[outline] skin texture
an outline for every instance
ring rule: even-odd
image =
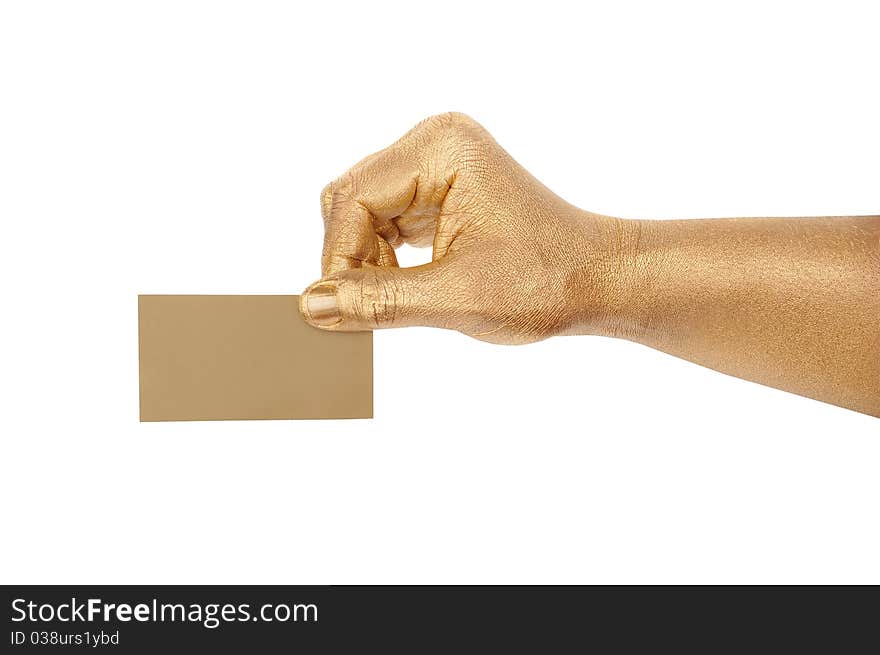
[[[523,344],[558,335],[595,334],[630,339],[726,373],[880,417],[880,217],[752,218],[667,221],[629,220],[594,214],[574,207],[551,192],[511,158],[476,121],[454,112],[426,119],[392,146],[363,160],[323,190],[321,201],[325,230],[321,279],[303,292],[301,309],[307,321],[321,329],[347,331],[420,325],[452,329],[491,343]],[[410,268],[398,268],[393,249],[403,243],[433,247],[432,263]]]

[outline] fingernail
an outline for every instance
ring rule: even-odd
[[[342,317],[339,311],[336,299],[336,290],[334,286],[329,284],[317,284],[306,291],[304,301],[304,307],[307,320],[312,324],[323,327],[328,327],[339,323]]]

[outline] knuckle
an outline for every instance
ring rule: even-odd
[[[321,192],[320,197],[321,210],[323,218],[327,221],[331,216],[334,205],[342,200],[352,197],[355,184],[355,176],[351,169],[335,180],[327,184]]]
[[[355,183],[355,173],[353,169],[350,169],[338,178],[332,183],[334,196],[343,195],[350,195]]]
[[[415,129],[427,131],[434,134],[455,135],[473,135],[479,132],[483,129],[474,119],[464,113],[456,112],[447,112],[431,116],[420,123]]]
[[[331,197],[337,197],[341,195],[349,194],[354,186],[358,171],[360,165],[356,165],[348,170],[325,186],[321,196],[328,195]]]
[[[334,183],[332,182],[324,187],[320,195],[320,202],[322,214],[325,220],[328,218],[332,206],[334,191]]]
[[[430,119],[437,122],[438,124],[448,128],[457,129],[466,129],[478,126],[476,121],[466,114],[459,112],[452,111],[436,115]]]
[[[475,120],[467,114],[459,112],[448,112],[448,119],[452,125],[458,128],[470,130],[475,129],[481,129],[481,125]]]
[[[358,294],[359,302],[359,313],[365,323],[375,328],[393,326],[397,318],[396,308],[401,300],[399,289],[392,278],[378,270],[368,272],[362,277]]]
[[[441,115],[445,129],[439,145],[447,152],[447,156],[460,167],[465,167],[469,162],[482,160],[486,156],[488,144],[492,142],[491,138],[482,126],[470,117],[462,113],[453,112]]]

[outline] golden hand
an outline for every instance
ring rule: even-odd
[[[322,192],[325,232],[322,279],[303,293],[301,309],[309,323],[327,330],[355,330],[420,325],[455,329],[482,340],[510,344],[526,343],[561,334],[602,334],[630,339],[730,374],[880,416],[880,217],[710,219],[665,221],[626,220],[589,213],[565,203],[518,165],[477,122],[460,114],[446,114],[425,120],[392,146],[363,160]],[[403,242],[434,247],[431,264],[399,269],[393,248]]]
[[[321,199],[326,232],[322,262],[323,279],[304,292],[301,310],[311,324],[331,330],[355,330],[418,325],[456,329],[471,336],[496,343],[528,343],[562,333],[589,331],[602,314],[605,272],[613,268],[620,220],[587,213],[570,205],[552,193],[512,159],[477,122],[461,114],[443,114],[424,121],[390,147],[367,158],[325,188]],[[393,248],[403,243],[434,248],[431,264],[399,269]]]

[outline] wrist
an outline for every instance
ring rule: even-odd
[[[647,327],[643,310],[647,304],[652,277],[655,272],[651,245],[656,231],[656,221],[627,219],[604,216],[584,212],[580,220],[582,235],[578,248],[580,254],[569,275],[570,303],[573,309],[571,325],[560,334],[586,334],[616,337],[638,340]]]

